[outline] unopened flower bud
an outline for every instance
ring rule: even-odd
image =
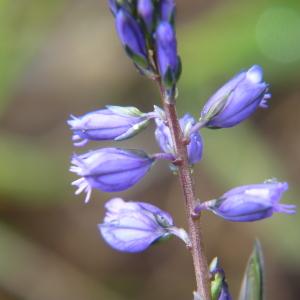
[[[160,19],[161,21],[165,21],[173,24],[175,12],[175,1],[173,0],[161,0],[160,3]]]
[[[166,22],[161,22],[158,26],[156,32],[156,47],[157,61],[159,72],[161,76],[163,82],[166,86],[170,88],[174,86],[178,80],[180,75],[181,69],[180,59],[177,53],[177,44],[175,32],[173,28],[170,23]]]
[[[149,33],[152,31],[153,24],[154,18],[154,5],[152,0],[138,0],[137,9],[139,15],[144,22],[146,26]]]
[[[249,70],[239,73],[218,90],[206,103],[201,113],[201,120],[206,123],[206,127],[213,128],[221,128],[232,127],[247,119],[252,114],[253,114],[258,107],[267,108],[267,99],[271,98],[268,92],[268,85],[263,80],[263,71],[260,66],[254,65]]]
[[[150,169],[155,160],[155,157],[149,157],[144,151],[138,150],[131,150],[116,148],[101,148],[82,155],[74,155],[71,161],[72,165],[74,165],[69,170],[82,177],[71,184],[78,187],[76,194],[78,194],[85,190],[87,195],[85,201],[88,202],[93,188],[106,192],[116,192],[126,190],[134,185],[143,178]]]
[[[211,278],[211,290],[212,300],[231,300],[232,298],[229,292],[229,290],[227,282],[226,282],[224,270],[220,267],[219,260],[218,258],[214,258],[211,263],[209,268],[212,280]]]
[[[146,44],[144,35],[139,24],[126,10],[121,8],[117,13],[115,18],[117,32],[121,41],[121,42],[127,53],[133,61],[137,66],[143,69],[147,69],[149,64],[148,64]]]
[[[283,194],[288,189],[288,185],[285,181],[283,183],[272,180],[261,184],[257,184],[238,187],[230,190],[216,200],[212,200],[202,203],[196,207],[195,212],[199,212],[202,210],[210,210],[218,216],[230,221],[239,222],[251,222],[271,217],[275,212],[279,213],[294,214],[296,211],[296,205],[282,204],[279,202]]]
[[[140,112],[137,108],[133,107],[107,106],[108,108],[88,113],[82,116],[78,117],[71,116],[71,120],[67,121],[73,133],[74,146],[82,146],[91,141],[116,140],[123,140],[132,137],[141,131],[149,124],[149,120],[146,114]]]
[[[105,204],[106,214],[103,223],[99,225],[99,229],[105,241],[113,248],[119,251],[134,253],[143,251],[157,241],[166,239],[172,235],[175,235],[182,239],[183,235],[183,241],[186,242],[187,233],[182,229],[175,227],[171,216],[166,212],[153,205],[142,202],[126,202],[120,198],[113,198]]]
[[[189,163],[192,165],[200,161],[202,157],[203,143],[201,136],[199,132],[194,132],[188,136],[189,129],[195,124],[195,120],[190,114],[185,114],[179,121],[182,130],[185,138],[190,141],[187,148]],[[163,120],[159,118],[155,119],[156,125],[155,135],[157,142],[162,150],[166,153],[170,153],[176,157],[176,150],[172,140],[171,133],[169,127],[165,124]]]

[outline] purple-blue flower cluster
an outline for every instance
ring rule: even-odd
[[[214,93],[205,104],[198,120],[186,112],[179,120],[176,115],[175,102],[178,81],[181,71],[181,62],[178,53],[175,26],[175,0],[108,0],[109,7],[114,17],[116,30],[122,45],[134,64],[141,73],[158,82],[162,98],[164,110],[154,105],[154,111],[144,113],[135,107],[109,106],[77,117],[72,115],[67,122],[73,133],[72,139],[75,146],[81,147],[92,141],[120,141],[131,138],[145,129],[152,121],[156,124],[155,139],[162,152],[148,154],[142,150],[113,147],[100,148],[81,154],[73,154],[70,170],[80,177],[71,183],[77,188],[75,194],[86,193],[85,202],[89,201],[93,189],[105,192],[120,192],[132,187],[144,178],[156,161],[163,159],[169,161],[173,170],[179,170],[182,185],[186,195],[195,188],[191,182],[189,189],[184,186],[191,172],[189,168],[201,161],[203,150],[203,140],[199,130],[203,128],[227,128],[235,126],[247,119],[260,107],[265,108],[270,97],[269,86],[264,80],[262,67],[255,65],[237,74]],[[170,214],[151,204],[143,202],[126,202],[120,198],[114,198],[105,203],[106,213],[103,222],[99,226],[100,232],[106,242],[113,248],[120,251],[133,253],[143,251],[156,242],[175,236],[183,240],[187,247],[194,250],[192,241],[200,241],[195,235],[191,239],[185,230],[176,227]],[[190,219],[190,232],[194,235],[196,226],[192,229],[192,217],[196,219],[204,211],[209,211],[226,220],[236,222],[251,222],[271,217],[275,213],[295,214],[296,206],[279,202],[288,188],[288,183],[270,180],[264,183],[237,187],[230,190],[218,198],[197,204],[195,198],[187,206]],[[223,270],[216,258],[210,266],[211,294],[213,300],[232,300]],[[194,295],[194,299],[203,299],[198,290]],[[173,116],[168,108],[173,105]]]

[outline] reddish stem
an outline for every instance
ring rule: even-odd
[[[163,101],[167,122],[171,132],[172,137],[180,163],[177,164],[181,187],[182,189],[185,201],[191,246],[190,249],[193,260],[197,287],[197,292],[203,300],[211,300],[209,273],[207,260],[204,254],[204,249],[200,227],[200,218],[197,219],[193,218],[194,210],[197,199],[195,195],[194,184],[190,167],[188,161],[188,157],[186,143],[179,123],[174,99],[165,100],[165,91],[161,84],[159,83],[161,95]]]

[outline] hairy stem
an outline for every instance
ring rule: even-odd
[[[194,184],[190,167],[189,167],[186,143],[181,130],[179,123],[174,99],[165,99],[165,91],[161,84],[159,84],[168,126],[169,126],[178,157],[178,170],[180,182],[185,201],[191,245],[190,249],[193,260],[197,287],[197,292],[203,300],[211,300],[209,274],[207,260],[204,253],[204,249],[200,227],[200,218],[197,219],[193,218],[193,213],[197,198],[195,195]]]

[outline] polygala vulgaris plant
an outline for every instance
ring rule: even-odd
[[[93,189],[108,192],[117,192],[125,190],[135,185],[146,175],[157,160],[169,160],[172,172],[178,176],[186,206],[188,230],[176,227],[170,214],[153,205],[142,202],[125,201],[120,198],[114,198],[105,203],[106,213],[103,222],[97,226],[105,241],[114,249],[125,252],[141,252],[156,242],[170,236],[175,236],[182,240],[191,254],[195,271],[196,287],[193,300],[232,300],[224,273],[217,258],[213,260],[209,267],[206,259],[200,227],[201,212],[209,211],[226,220],[237,222],[249,222],[261,220],[272,216],[275,212],[290,214],[295,213],[295,206],[279,203],[289,184],[272,179],[263,183],[237,187],[230,190],[216,199],[201,202],[196,194],[191,170],[193,165],[201,161],[203,148],[202,138],[199,131],[204,128],[212,129],[233,127],[247,119],[259,108],[267,108],[270,96],[268,83],[264,82],[262,67],[255,65],[237,74],[214,93],[206,102],[196,121],[189,113],[179,118],[176,109],[177,84],[181,73],[181,61],[177,51],[175,24],[175,0],[109,0],[108,5],[114,17],[117,34],[127,54],[139,72],[157,84],[160,92],[162,109],[155,105],[153,111],[145,113],[134,107],[109,106],[78,117],[72,116],[68,123],[73,133],[74,146],[80,147],[85,145],[90,141],[101,141],[108,140],[119,141],[133,137],[147,127],[152,120],[156,124],[155,137],[161,152],[148,154],[141,150],[114,148],[102,148],[72,157],[70,170],[80,177],[71,184],[78,187],[76,194],[86,192],[85,202],[89,201]],[[263,262],[259,242],[256,243],[245,273],[239,300],[263,300]]]

